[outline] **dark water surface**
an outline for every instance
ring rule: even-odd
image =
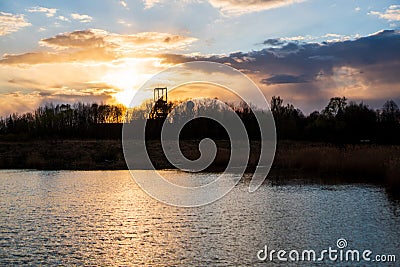
[[[264,185],[254,193],[248,193],[247,183],[239,183],[227,196],[211,204],[197,208],[177,208],[159,202],[146,195],[132,180],[128,171],[34,171],[6,170],[0,172],[0,265],[43,265],[182,266],[271,266],[270,260],[260,261],[256,253],[266,245],[269,249],[298,250],[312,249],[320,251],[329,247],[337,248],[336,241],[340,238],[346,239],[349,248],[361,250],[369,249],[375,254],[396,254],[397,262],[386,263],[382,266],[394,266],[400,264],[400,203],[388,197],[384,189],[377,186],[357,184],[349,185]],[[216,174],[199,174],[194,176],[174,171],[164,171],[164,174],[184,183],[185,179],[194,179],[202,181],[215,179]],[[377,263],[325,261],[326,266],[367,265]],[[322,265],[312,262],[279,262],[276,258],[272,264],[283,265],[303,266]]]

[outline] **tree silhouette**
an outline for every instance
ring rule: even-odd
[[[320,141],[338,143],[357,143],[366,141],[376,143],[400,143],[400,111],[398,105],[392,100],[387,101],[380,110],[374,110],[363,103],[347,102],[346,97],[333,97],[321,112],[315,111],[306,116],[291,104],[284,104],[284,100],[277,95],[271,98],[271,110],[275,120],[278,139]],[[122,105],[76,103],[72,105],[68,104],[47,104],[38,108],[33,113],[18,114],[14,113],[4,118],[0,118],[0,138],[4,140],[15,140],[57,138],[85,138],[120,139],[123,122],[141,125],[146,122],[146,134],[148,138],[159,138],[164,119],[148,119],[152,109],[152,102],[146,101],[141,106],[128,109]],[[196,99],[182,105],[183,101],[173,102],[168,102],[169,110],[174,110],[168,118],[168,123],[172,125],[181,123],[188,117],[195,120],[186,128],[182,137],[187,139],[205,136],[223,139],[227,137],[226,131],[209,120],[199,119],[199,117],[212,114],[223,119],[227,112],[235,112],[244,123],[250,139],[260,139],[260,133],[254,112],[263,112],[255,107],[243,102],[224,105],[218,99]]]
[[[400,110],[397,104],[392,100],[388,100],[383,106],[382,111],[382,119],[386,121],[394,121],[399,120],[400,114]]]
[[[331,98],[328,104],[325,108],[322,113],[326,116],[331,117],[341,116],[343,114],[344,110],[347,105],[347,99],[344,97],[333,97],[335,98]]]

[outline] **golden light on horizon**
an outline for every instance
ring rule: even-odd
[[[240,101],[240,98],[230,91],[222,86],[216,84],[204,82],[192,82],[194,83],[184,84],[179,86],[173,89],[169,94],[169,98],[177,101],[181,101],[189,99],[202,98],[216,98],[222,101],[230,102],[231,101]]]
[[[122,104],[127,107],[129,106],[133,97],[135,93],[133,90],[124,90],[115,94],[114,97],[118,103]]]
[[[151,72],[149,68],[154,62],[154,60],[144,59],[124,59],[124,63],[110,69],[104,77],[103,75],[102,81],[110,85],[115,87],[119,91],[113,95],[116,101],[126,106],[129,106],[135,94],[142,84],[152,76]]]

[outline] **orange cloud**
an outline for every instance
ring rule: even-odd
[[[39,42],[42,46],[46,46],[57,49],[80,48],[100,47],[104,47],[105,43],[103,39],[104,31],[92,29],[87,30],[83,30],[65,33],[57,35],[56,36],[44,39]]]
[[[34,108],[40,104],[40,96],[38,92],[34,92],[27,94],[18,91],[10,93],[1,94],[0,100],[1,110],[0,117],[7,116],[13,113],[17,113],[32,112]]]
[[[56,63],[75,62],[98,61],[110,61],[116,59],[117,57],[116,55],[102,48],[93,48],[87,50],[68,52],[59,53],[49,52],[39,52],[27,53],[18,55],[12,54],[4,54],[2,59],[0,60],[0,64],[24,64],[29,65],[49,63]]]
[[[105,62],[130,57],[134,58],[153,55],[163,51],[174,50],[181,50],[197,40],[196,38],[157,32],[145,32],[128,35],[124,35],[112,33],[103,30],[93,29],[88,29],[60,34],[53,37],[44,39],[40,41],[40,45],[55,49],[51,52],[33,52],[22,54],[4,54],[2,59],[0,60],[0,64],[26,64],[30,65],[35,64],[68,62]]]

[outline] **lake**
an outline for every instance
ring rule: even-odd
[[[248,193],[248,182],[241,182],[223,198],[211,204],[195,208],[178,208],[156,201],[141,190],[132,179],[128,171],[40,171],[2,170],[0,176],[0,265],[45,265],[182,266],[264,266],[274,265],[311,266],[311,262],[281,262],[275,257],[272,261],[259,259],[256,254],[267,246],[272,250],[313,250],[320,251],[329,247],[337,248],[337,240],[341,238],[347,241],[348,249],[371,250],[373,254],[396,255],[397,263],[387,262],[385,266],[393,266],[400,263],[400,202],[388,195],[383,187],[365,184],[346,184],[332,185],[297,182],[293,184],[279,184],[268,182],[253,193]],[[193,179],[200,181],[215,178],[217,174],[205,173],[194,175],[176,171],[161,171],[178,182]],[[353,265],[366,266],[365,262],[325,261],[321,265],[333,266]]]

